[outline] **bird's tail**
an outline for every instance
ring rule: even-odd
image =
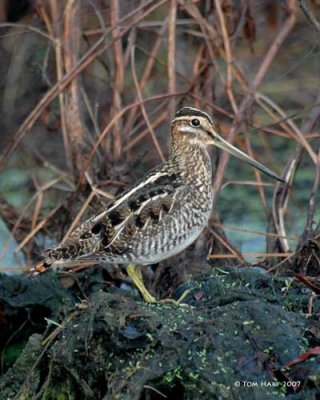
[[[46,250],[44,254],[44,260],[31,269],[31,272],[37,274],[45,272],[50,269],[69,270],[76,270],[84,268],[91,265],[98,264],[101,259],[98,254],[88,254],[82,255],[76,245],[72,244],[73,245],[68,245],[54,248]]]

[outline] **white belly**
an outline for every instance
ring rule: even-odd
[[[180,253],[195,241],[199,236],[205,227],[205,225],[193,230],[192,233],[183,240],[181,240],[179,244],[173,245],[171,249],[165,252],[162,252],[158,254],[149,255],[146,257],[141,257],[137,259],[132,261],[133,262],[139,264],[145,265],[150,264],[154,264],[176,255]]]

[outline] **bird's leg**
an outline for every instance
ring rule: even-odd
[[[165,303],[169,303],[173,304],[177,306],[184,304],[182,303],[185,298],[191,291],[191,289],[187,289],[180,297],[178,300],[170,299],[155,300],[157,299],[149,293],[145,286],[143,282],[141,270],[139,266],[134,264],[129,264],[127,267],[127,272],[131,279],[134,284],[138,289],[146,302],[151,303],[159,303],[157,304]]]
[[[156,303],[158,302],[147,290],[143,282],[141,270],[139,266],[134,264],[129,264],[127,267],[127,272],[131,279],[134,284],[138,289],[146,302],[151,303]]]
[[[179,299],[175,301],[176,300],[172,300],[176,305],[180,305],[184,304],[183,301],[192,291],[191,289],[186,289],[182,294]],[[172,299],[167,299],[170,300]]]

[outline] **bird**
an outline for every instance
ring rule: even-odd
[[[122,193],[98,213],[81,223],[63,243],[45,251],[43,261],[35,267],[37,272],[44,272],[51,268],[62,269],[89,262],[102,264],[106,262],[127,265],[126,269],[128,274],[146,302],[151,303],[159,301],[147,291],[144,285],[141,272],[141,266],[154,264],[174,256],[181,252],[196,240],[207,225],[213,206],[212,164],[208,150],[209,146],[213,145],[248,163],[276,180],[283,182],[282,178],[260,163],[229,143],[220,135],[215,121],[204,111],[188,106],[177,111],[171,124],[171,149],[167,160],[150,171],[130,188]]]

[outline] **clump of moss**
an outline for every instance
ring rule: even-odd
[[[188,304],[178,307],[169,304],[150,305],[138,300],[135,294],[117,289],[98,290],[91,293],[85,304],[77,305],[69,300],[56,314],[56,324],[49,327],[45,335],[45,345],[41,344],[44,336],[32,335],[24,351],[15,364],[3,377],[0,384],[0,392],[9,398],[15,395],[30,398],[93,399],[97,398],[128,399],[158,399],[164,396],[180,399],[209,398],[230,399],[255,398],[278,399],[291,391],[281,383],[295,374],[295,380],[312,381],[317,366],[311,360],[305,362],[304,376],[299,376],[299,369],[292,368],[283,373],[283,366],[307,349],[308,343],[305,333],[309,322],[303,315],[303,310],[307,307],[308,295],[294,284],[289,287],[283,279],[270,277],[256,269],[245,268],[239,269],[228,268],[191,282],[194,288],[187,300]],[[312,393],[312,386],[305,385],[304,392]],[[277,382],[274,386],[263,385],[262,382]],[[284,296],[283,287],[287,288]]]

